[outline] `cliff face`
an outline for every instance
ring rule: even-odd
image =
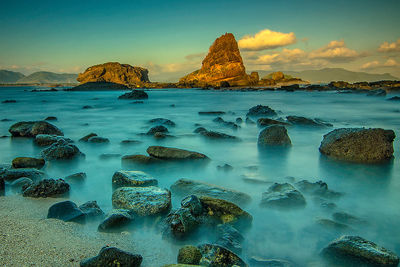
[[[247,85],[251,84],[253,79],[248,75],[246,73],[237,43],[232,33],[227,33],[216,39],[209,49],[209,52],[203,60],[201,69],[187,75],[179,80],[179,84],[190,86],[207,86],[205,85],[219,86],[225,84],[228,82],[230,86]]]
[[[130,65],[126,64],[122,64],[115,62],[106,63],[97,65],[90,67],[83,73],[79,74],[77,79],[80,83],[95,82],[110,82],[119,84],[128,85],[140,86],[146,83],[150,82],[148,76],[148,70],[144,68],[138,67],[134,67]]]

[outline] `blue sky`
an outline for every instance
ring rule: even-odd
[[[151,77],[167,80],[198,68],[204,55],[215,38],[226,32],[232,32],[238,41],[246,36],[253,36],[259,32],[267,29],[271,31],[284,34],[293,33],[296,38],[295,42],[277,47],[242,53],[248,70],[260,69],[271,70],[278,68],[288,70],[296,70],[326,67],[344,67],[349,69],[380,73],[389,72],[399,76],[399,50],[396,42],[400,37],[399,0],[318,1],[298,1],[292,0],[270,1],[118,1],[26,1],[8,1],[0,0],[0,68],[13,69],[28,73],[38,70],[46,70],[58,72],[79,72],[91,65],[112,61],[148,67]],[[339,62],[330,57],[315,56],[332,41],[342,41],[335,51],[341,51],[348,56]],[[377,50],[384,42],[388,42],[390,49],[384,52]]]

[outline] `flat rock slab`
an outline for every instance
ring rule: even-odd
[[[170,188],[172,192],[178,194],[182,196],[193,195],[202,196],[202,195],[221,199],[229,201],[239,205],[247,204],[251,201],[251,197],[248,194],[234,190],[203,182],[187,179],[180,179],[174,183]]]
[[[119,209],[126,209],[132,211],[140,216],[147,216],[160,214],[166,212],[170,209],[171,205],[171,192],[168,190],[153,186],[147,187],[122,187],[115,190],[112,196],[112,203],[114,208]]]
[[[141,171],[126,171],[123,170],[115,172],[112,178],[112,183],[114,188],[123,187],[139,187],[154,186],[158,184],[157,180],[146,173]]]
[[[198,159],[209,159],[206,155],[196,152],[182,149],[174,148],[159,146],[152,146],[148,147],[147,152],[150,156],[157,158],[168,160],[179,160]]]

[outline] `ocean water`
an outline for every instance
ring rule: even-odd
[[[399,137],[394,141],[395,157],[391,162],[379,165],[346,163],[330,160],[320,155],[318,148],[324,134],[336,128],[347,127],[379,127],[400,133],[400,102],[386,101],[384,97],[368,97],[363,94],[338,94],[334,92],[289,92],[275,91],[253,92],[211,91],[182,89],[148,90],[149,98],[142,103],[116,99],[123,91],[103,92],[30,92],[34,87],[1,87],[0,100],[13,99],[18,103],[0,104],[0,118],[13,120],[0,122],[0,136],[9,135],[8,128],[17,121],[42,120],[49,116],[56,116],[59,120],[51,122],[62,130],[66,137],[73,139],[87,158],[76,163],[48,163],[44,169],[50,178],[61,178],[77,172],[87,172],[87,180],[81,185],[72,184],[70,199],[79,204],[95,199],[105,212],[112,208],[111,201],[112,190],[111,179],[114,172],[120,170],[142,170],[157,178],[160,186],[167,188],[178,179],[187,178],[204,181],[244,192],[252,196],[252,203],[241,207],[253,215],[253,225],[245,234],[242,257],[246,261],[252,256],[290,260],[301,266],[308,266],[317,261],[319,251],[330,241],[344,234],[357,234],[400,254],[400,208],[400,190]],[[307,202],[305,209],[291,210],[266,209],[259,206],[261,195],[270,186],[245,183],[242,176],[255,177],[273,182],[289,182],[292,176],[297,181],[305,179],[314,182],[322,179],[333,190],[344,193],[343,197],[334,201],[337,206],[336,211],[344,211],[365,220],[366,224],[352,225],[350,230],[338,231],[319,226],[315,220],[319,218],[331,219],[332,211],[323,210],[310,196],[305,195]],[[225,111],[224,119],[231,122],[240,117],[244,120],[248,109],[258,104],[267,105],[278,111],[280,117],[295,115],[322,119],[333,124],[332,128],[287,127],[293,145],[289,150],[257,149],[257,138],[261,129],[255,124],[242,123],[240,129],[234,130],[212,121],[216,116],[199,116],[198,111]],[[145,154],[149,145],[169,146],[202,152],[212,159],[207,164],[191,165],[181,164],[164,167],[142,167],[133,169],[121,166],[121,158],[100,159],[100,154],[115,153],[123,155]],[[154,249],[158,249],[158,261],[160,265],[175,262],[178,249],[183,243],[196,244],[207,241],[212,243],[214,237],[206,233],[199,239],[175,243],[161,238],[161,234],[156,227],[142,226],[131,228],[133,240],[154,239]],[[0,138],[0,163],[10,163],[17,156],[39,156],[41,148],[35,146],[30,138]],[[160,140],[140,134],[147,132],[152,126],[146,121],[159,117],[168,118],[176,123],[176,127],[168,127],[173,137]],[[197,123],[208,129],[222,132],[237,136],[242,141],[209,140],[193,133]],[[77,142],[80,138],[92,132],[110,139],[110,144],[94,144]],[[119,143],[127,139],[141,140],[140,144],[125,146]],[[226,163],[234,167],[232,171],[221,171],[216,167]],[[181,198],[173,195],[173,207],[178,208]],[[96,225],[85,225],[87,231],[96,234]],[[81,109],[86,105],[91,105],[92,109]],[[144,264],[152,265],[144,258]]]

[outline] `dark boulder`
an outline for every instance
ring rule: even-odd
[[[304,117],[298,116],[287,116],[286,118],[288,122],[294,125],[306,126],[315,127],[331,127],[332,125],[332,124],[324,122],[324,121],[317,119],[312,119]]]
[[[79,139],[80,142],[88,142],[90,138],[98,136],[96,133],[90,133],[85,136]]]
[[[84,155],[78,148],[78,147],[64,140],[60,140],[58,141],[42,151],[41,153],[42,157],[46,160],[68,160],[76,158]]]
[[[187,245],[179,249],[177,260],[177,261],[179,264],[183,264],[198,265],[200,262],[201,257],[202,259],[202,255],[200,251],[197,247],[191,245]]]
[[[366,163],[376,163],[386,161],[392,158],[394,150],[393,149],[393,142],[395,138],[395,133],[391,130],[386,130],[378,128],[372,128],[368,129],[362,128],[340,128],[332,131],[324,136],[319,149],[321,153],[329,157],[336,159],[355,162]]]
[[[145,155],[126,155],[122,157],[122,163],[126,165],[133,164],[143,165],[158,164],[163,162],[163,160],[153,157]]]
[[[5,194],[5,183],[4,179],[0,178],[0,196],[4,196]]]
[[[45,161],[44,159],[40,159],[29,157],[16,157],[12,162],[13,169],[14,168],[35,168],[39,169],[41,168],[45,165]]]
[[[19,122],[15,124],[14,124],[9,128],[9,132],[15,137],[35,137],[40,134],[44,134],[62,136],[64,135],[62,131],[60,130],[55,126],[51,124],[46,121],[26,121],[24,122]]]
[[[31,168],[25,169],[17,169],[5,168],[1,169],[0,167],[0,179],[4,179],[6,181],[13,181],[22,177],[26,177],[31,179],[34,180],[38,180],[43,178],[47,176],[46,175],[45,173],[36,169]]]
[[[251,116],[255,117],[262,116],[275,116],[277,115],[276,111],[269,107],[269,106],[258,105],[249,109],[248,114],[247,112],[246,116]]]
[[[161,159],[168,160],[180,160],[199,159],[209,159],[206,155],[196,152],[186,150],[182,149],[174,148],[159,146],[152,146],[148,147],[147,152],[150,156]]]
[[[93,136],[89,138],[87,142],[92,143],[108,143],[110,142],[108,138],[97,136]]]
[[[258,145],[263,146],[291,146],[291,141],[288,135],[287,130],[285,126],[277,125],[273,125],[266,128],[260,132],[258,139]]]
[[[147,99],[148,99],[148,95],[145,91],[141,90],[133,90],[130,92],[128,92],[118,97],[118,99],[129,100]]]
[[[69,184],[64,181],[65,180],[60,179],[56,180],[52,179],[45,179],[33,184],[26,188],[23,188],[23,196],[26,197],[40,198],[41,197],[45,198],[48,197],[56,197],[64,195],[69,192],[70,188]]]
[[[69,143],[73,143],[73,140],[70,139],[62,136],[50,135],[44,134],[40,134],[36,136],[34,141],[36,145],[41,146],[49,146],[56,142],[60,140],[62,140]]]
[[[114,173],[112,180],[113,188],[126,187],[140,187],[153,186],[158,184],[158,181],[149,175],[141,171],[125,171],[121,170]]]
[[[69,181],[67,182],[79,183],[83,182],[86,178],[87,177],[86,173],[82,172],[78,172],[80,173],[76,173],[65,177],[64,180]]]
[[[133,254],[119,249],[115,247],[103,247],[97,256],[87,259],[81,261],[80,264],[81,267],[89,267],[112,266],[116,266],[139,267],[143,259],[141,255],[137,254]]]
[[[79,206],[79,208],[84,214],[86,219],[95,219],[103,216],[105,214],[97,203],[97,201],[89,201]]]
[[[67,222],[71,221],[74,222],[83,223],[85,220],[85,215],[78,207],[74,202],[70,201],[62,201],[64,202],[59,202],[54,204],[49,208],[47,218],[53,218],[62,220]]]
[[[125,226],[130,223],[134,220],[134,217],[129,210],[121,209],[114,209],[109,212],[106,215],[104,219],[100,224],[98,227],[98,231],[103,232],[116,232],[120,230]]]
[[[248,266],[241,258],[231,251],[221,246],[213,244],[204,244],[199,246],[198,247],[202,255],[199,265],[212,266],[229,267],[231,266],[246,267]]]
[[[175,122],[172,121],[168,119],[162,118],[154,118],[156,119],[152,119],[147,122],[151,124],[164,125],[172,127],[176,126]]]
[[[268,190],[262,194],[262,197],[260,205],[262,207],[285,208],[289,209],[294,208],[304,207],[306,205],[306,201],[303,195],[292,185],[288,183],[284,183],[280,184],[279,183],[275,183],[270,186]]]
[[[146,134],[149,135],[155,135],[157,133],[169,133],[168,128],[164,127],[166,126],[159,125],[157,126],[155,126],[150,129]]]
[[[194,132],[199,134],[205,137],[212,139],[221,139],[234,140],[238,140],[240,139],[235,136],[230,135],[223,133],[214,131],[210,131],[206,129],[203,127],[199,127],[195,129]]]
[[[265,126],[276,125],[281,125],[286,126],[290,125],[289,123],[277,120],[266,118],[261,118],[257,120],[258,127],[259,126],[263,127]]]

